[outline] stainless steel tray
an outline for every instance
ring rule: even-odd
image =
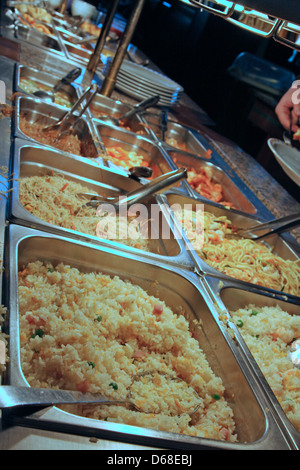
[[[61,55],[61,56],[65,56],[65,54],[61,47],[57,38],[54,29],[53,32],[53,36],[49,36],[26,26],[19,24],[15,31],[15,35],[18,40],[21,40],[34,45],[49,52]]]
[[[164,154],[157,144],[150,139],[143,136],[140,136],[114,126],[109,126],[98,120],[93,119],[93,123],[100,138],[106,148],[121,146],[126,152],[131,151],[143,156],[143,160],[147,161],[149,166],[153,169],[153,177],[155,177],[168,172],[172,170],[172,168],[165,157]],[[107,160],[107,165],[111,168],[115,168],[121,171],[121,167]]]
[[[209,203],[201,202],[190,197],[185,196],[174,191],[170,191],[160,197],[171,206],[178,205],[182,207],[186,204],[190,209],[195,210],[198,204],[205,211],[210,212],[217,216],[226,216],[238,227],[243,227],[248,228],[256,223],[260,223],[261,219],[255,217],[255,216],[243,214],[232,210],[225,209]],[[288,259],[295,260],[299,259],[298,254],[299,250],[295,251],[282,236],[274,235],[267,239],[268,244],[276,254],[280,256],[284,259]],[[209,275],[222,279],[228,279],[228,276],[216,270],[199,257],[196,252],[195,253],[189,244],[190,254],[199,270],[204,276]],[[245,286],[251,286],[252,284],[239,280],[240,283]],[[264,285],[263,290],[269,289]],[[295,246],[299,244],[294,241]],[[273,290],[269,290],[273,292],[278,292]]]
[[[39,89],[39,85],[45,85],[51,88],[53,88],[57,82],[63,76],[57,77],[51,73],[51,75],[47,73],[22,65],[16,63],[15,86],[15,90],[18,92],[23,93],[27,95],[34,96],[26,92],[22,87],[21,79],[25,78],[29,79],[33,81],[37,84],[37,90]],[[70,98],[71,104],[73,104],[76,102],[80,95],[79,87],[75,85],[66,85],[61,90],[68,94]],[[38,100],[37,96],[32,98]],[[70,67],[70,72],[73,68],[75,67]],[[53,102],[57,106],[61,106],[58,104]]]
[[[70,59],[74,61],[79,62],[84,65],[87,65],[91,57],[92,53],[92,51],[70,42],[64,41],[63,46],[66,52],[66,56]],[[101,61],[98,67],[100,70],[101,68]]]
[[[57,33],[59,36],[63,44],[65,44],[65,42],[70,43],[76,45],[76,42],[82,39],[88,38],[88,35],[86,34],[81,30],[80,29],[74,33],[71,28],[71,30],[66,29],[64,26],[56,26],[55,28]],[[87,42],[83,44],[77,46],[82,50],[86,50],[90,52],[93,52],[94,48],[91,43]],[[95,41],[93,44],[95,45]]]
[[[77,182],[108,197],[118,197],[142,185],[131,178],[97,165],[88,164],[82,159],[68,156],[41,146],[32,144],[20,139],[16,139],[14,149],[14,180],[12,184],[11,203],[9,219],[33,228],[38,228],[65,236],[86,241],[95,244],[105,244],[109,246],[134,253],[142,250],[128,246],[116,240],[107,240],[62,227],[56,226],[33,215],[23,207],[19,200],[19,180],[23,177],[59,174],[67,180]],[[145,256],[159,259],[169,263],[186,266],[192,266],[192,261],[184,249],[184,243],[170,231],[166,232],[165,228],[169,225],[165,215],[165,211],[153,197],[144,205],[149,214],[149,252],[145,253]]]
[[[33,142],[37,142],[21,131],[20,126],[20,115],[24,116],[31,123],[37,122],[46,126],[54,124],[58,120],[65,114],[66,110],[50,105],[39,100],[36,100],[30,97],[17,97],[16,101],[14,117],[15,129],[15,136],[18,137],[27,139]],[[101,150],[97,145],[97,141],[94,137],[93,127],[91,125],[88,119],[83,116],[77,126],[76,131],[79,138],[82,143],[81,148],[82,156],[91,159],[95,159],[101,157]]]
[[[229,311],[235,311],[250,304],[260,307],[269,306],[274,307],[278,306],[291,315],[300,315],[300,300],[287,300],[286,296],[281,294],[275,295],[274,294],[262,293],[259,289],[250,286],[246,289],[237,283],[230,281],[223,281],[210,277],[206,277],[205,282],[207,290],[211,292],[212,296],[215,300],[222,318],[221,321],[227,323],[224,319],[224,315],[230,320]],[[299,450],[300,448],[300,433],[295,428],[285,414],[278,401],[275,395],[248,348],[243,338],[239,328],[235,327],[231,322],[229,325],[234,332],[235,339],[258,378],[262,384],[262,386],[269,398],[274,412],[282,422],[282,426],[288,434],[290,439]]]
[[[112,117],[117,118],[124,114],[132,108],[125,104],[120,101],[117,101],[99,94],[97,94],[89,108],[91,115],[91,117],[103,122],[107,124],[106,122],[101,119],[101,116],[108,116]],[[147,128],[139,116],[135,115],[127,119],[125,123],[127,130],[142,135],[149,136],[149,132]]]
[[[202,144],[188,128],[181,125],[173,121],[169,121],[167,131],[165,135],[165,141],[161,143],[163,147],[167,150],[177,150],[189,153],[202,158],[211,159],[207,152],[208,148],[205,148]],[[147,113],[143,113],[143,118],[145,122],[152,130],[160,142],[161,140],[160,115],[155,114],[145,112]],[[174,139],[177,145],[176,146],[168,144],[168,139]]]
[[[198,158],[198,157],[177,152],[168,152],[177,167],[181,167],[194,168],[195,170],[206,169],[211,173],[213,182],[220,184],[223,188],[224,200],[233,204],[235,209],[239,210],[246,213],[253,214],[257,213],[256,209],[246,196],[236,185],[228,175],[221,168],[210,161]],[[189,185],[191,195],[197,198],[205,200],[204,198]]]
[[[73,433],[107,439],[119,440],[149,446],[180,449],[288,449],[290,446],[269,409],[267,398],[257,386],[250,370],[244,362],[237,349],[231,346],[219,327],[215,319],[214,306],[197,276],[187,271],[167,267],[158,263],[149,262],[141,257],[123,254],[113,249],[99,248],[23,227],[10,225],[7,252],[9,284],[8,297],[10,304],[10,349],[9,380],[11,385],[28,385],[21,369],[20,358],[18,311],[18,288],[17,273],[26,263],[37,260],[47,260],[54,263],[63,262],[87,272],[98,271],[128,279],[146,289],[150,295],[155,295],[177,312],[179,307],[183,307],[193,332],[215,373],[221,377],[226,388],[233,399],[229,400],[234,412],[239,440],[237,444],[181,435],[83,418],[52,408],[27,416],[18,414],[8,415],[7,419],[16,424]],[[193,320],[202,321],[202,328],[195,327]],[[157,283],[153,283],[153,279],[157,279]]]

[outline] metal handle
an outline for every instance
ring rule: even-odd
[[[273,33],[273,39],[279,43],[296,50],[299,52],[300,50],[300,46],[298,42],[280,36],[280,32],[286,27],[288,31],[288,26],[287,28],[288,22],[286,21],[278,21],[274,32]],[[297,33],[297,37],[298,39],[298,35]]]
[[[61,404],[87,403],[92,404],[116,404],[125,403],[127,400],[116,400],[108,398],[100,394],[84,393],[74,391],[51,389],[24,387],[2,385],[0,388],[0,409],[12,408],[30,406],[49,406]]]
[[[97,92],[98,91],[98,87],[96,83],[95,83],[91,85],[90,85],[86,91],[84,93],[77,101],[73,106],[61,119],[61,120],[56,124],[61,126],[63,124],[72,116],[77,109],[90,93],[91,93],[91,95],[87,101],[83,109],[81,109],[80,113],[76,121],[80,118],[86,109],[89,104],[90,104],[91,100]]]
[[[190,3],[194,6],[201,9],[218,16],[225,18],[230,17],[233,13],[235,8],[235,4],[233,2],[231,6],[222,6],[214,1],[214,0],[210,2],[210,6],[202,2],[202,0],[189,0]],[[219,10],[220,6],[224,8],[223,10]],[[213,7],[216,6],[216,8]]]
[[[150,107],[154,106],[158,103],[160,99],[160,95],[155,95],[155,96],[148,98],[136,105],[130,110],[119,118],[119,120],[130,117],[131,116],[139,112],[143,112],[144,111]]]
[[[81,45],[87,43],[95,41],[98,39],[98,36],[93,35],[80,39],[79,39],[72,42],[77,45]]]
[[[274,234],[281,233],[285,231],[288,231],[296,226],[300,225],[300,213],[294,214],[277,219],[272,220],[272,221],[256,225],[247,229],[239,230],[238,233],[240,235],[253,232],[259,232],[262,230],[270,230],[263,234],[265,235],[260,235],[256,237],[256,239],[263,238]]]
[[[138,202],[147,198],[155,193],[165,190],[184,178],[187,178],[187,172],[186,168],[179,168],[179,169],[165,174],[158,177],[153,180],[141,188],[139,188],[129,193],[123,198],[113,205],[118,208],[125,205],[132,205]]]
[[[66,76],[59,80],[55,86],[54,87],[53,92],[56,92],[64,86],[67,85],[69,85],[80,76],[81,72],[81,68],[77,67],[69,72]]]
[[[152,195],[168,188],[172,186],[183,178],[187,178],[187,172],[186,168],[180,168],[178,169],[160,176],[156,178],[147,184],[134,190],[123,197],[119,198],[110,198],[103,202],[103,198],[100,197],[100,201],[95,197],[86,204],[95,208],[105,205],[105,210],[109,210],[113,209],[118,212],[122,207],[127,209],[130,206],[148,198]]]
[[[277,19],[275,20],[271,20],[265,21],[262,23],[270,25],[270,29],[267,31],[254,27],[248,25],[240,21],[240,20],[229,17],[230,18],[226,18],[227,21],[247,31],[248,31],[265,38],[269,38],[273,37],[274,34],[282,22],[282,20]]]

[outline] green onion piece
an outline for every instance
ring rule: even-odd
[[[110,386],[115,390],[119,389],[118,388],[118,385],[114,382],[112,382],[108,385]]]
[[[41,329],[37,329],[33,335],[32,334],[31,338],[35,338],[37,336],[41,337],[45,334],[43,330]]]
[[[220,400],[220,398],[221,398],[219,394],[213,394],[212,397],[214,400]]]

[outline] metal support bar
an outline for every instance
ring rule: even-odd
[[[59,13],[64,14],[67,8],[68,0],[62,0],[60,5],[59,8]]]
[[[281,21],[278,25],[273,34],[273,39],[278,42],[282,44],[295,50],[300,51],[300,44],[280,36],[279,34],[288,23],[285,21]]]
[[[235,3],[230,6],[224,6],[224,10],[219,10],[203,3],[202,4],[202,0],[189,0],[190,3],[194,6],[200,9],[202,9],[211,13],[217,16],[219,16],[225,18],[229,17],[233,14],[235,7]],[[216,4],[219,6],[223,6],[224,5]]]
[[[128,22],[115,55],[108,73],[103,82],[101,88],[100,93],[105,96],[110,97],[115,85],[118,72],[125,56],[127,49],[135,30],[137,24],[144,6],[146,0],[137,0],[130,18]]]
[[[103,49],[105,44],[106,38],[109,33],[110,28],[117,9],[120,0],[114,0],[107,11],[104,22],[93,53],[89,61],[87,68],[88,71],[95,73],[100,60],[100,55]]]
[[[231,18],[227,18],[227,21],[241,28],[260,36],[265,38],[269,38],[273,37],[274,32],[275,32],[282,22],[283,21],[278,19],[273,22],[266,22],[270,26],[270,30],[268,31],[264,31],[254,27],[248,25],[238,20]]]

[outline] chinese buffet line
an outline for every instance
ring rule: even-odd
[[[100,88],[71,133],[60,136],[57,129],[44,130],[63,117],[86,90],[85,70],[93,50],[89,35],[99,33],[99,27],[87,21],[76,28],[73,17],[52,11],[26,10],[25,4],[21,12],[17,9],[2,11],[0,78],[6,85],[6,104],[1,108],[0,190],[2,294],[1,302],[2,338],[7,347],[7,362],[3,365],[2,384],[23,387],[64,389],[103,394],[111,398],[124,399],[133,386],[137,386],[135,408],[124,404],[102,405],[63,405],[23,411],[14,408],[2,410],[2,422],[8,430],[15,426],[66,434],[71,441],[79,436],[96,438],[90,447],[112,449],[121,443],[126,448],[208,449],[300,449],[300,370],[290,360],[291,344],[300,337],[300,295],[299,232],[272,236],[261,242],[235,237],[236,227],[246,227],[297,211],[297,203],[249,156],[209,128],[207,115],[183,93],[167,109],[168,120],[165,135],[161,126],[166,106],[157,106],[117,123],[106,120],[107,115],[119,118],[140,100],[116,87],[111,97],[101,95],[100,90],[106,66],[116,50],[117,42],[108,37],[94,80]],[[187,178],[145,201],[146,215],[142,221],[133,210],[119,216],[117,225],[107,212],[92,207],[79,195],[86,192],[107,197],[118,197],[147,184],[147,177],[133,177],[130,170],[135,167],[151,170],[151,180],[182,167],[187,168]],[[33,94],[38,90],[50,91],[60,78],[79,66],[81,75],[56,93],[54,102],[49,103]],[[130,44],[130,56],[123,63],[141,63],[145,58],[143,52]],[[203,217],[205,222],[202,238],[196,230]],[[146,68],[159,72],[152,62]],[[189,413],[196,400],[197,411]]]

